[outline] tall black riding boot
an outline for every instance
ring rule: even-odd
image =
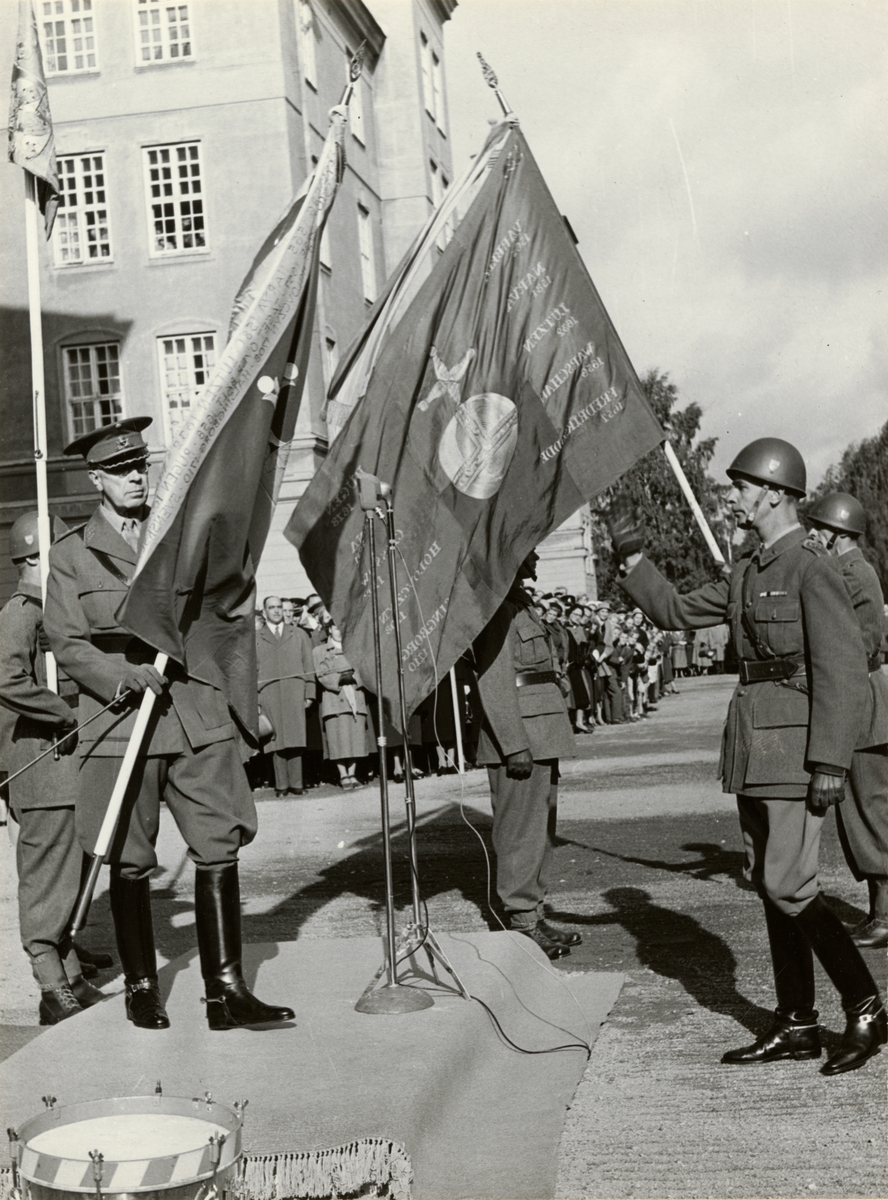
[[[243,979],[241,961],[241,922],[238,869],[237,862],[220,866],[197,868],[195,886],[195,911],[199,953],[206,994],[207,1017],[210,1030],[222,1030],[244,1026],[269,1024],[292,1020],[295,1014],[289,1007],[267,1005],[252,995]]]
[[[721,1061],[735,1065],[756,1064],[785,1059],[805,1060],[819,1058],[822,1052],[814,1000],[815,996],[813,958],[811,948],[792,918],[767,899],[764,904],[774,975],[777,1004],[774,1025],[752,1044],[726,1053]]]
[[[127,1018],[139,1027],[149,1029],[166,1029],[170,1023],[159,993],[150,899],[150,879],[129,880],[112,870],[110,885],[110,900],[119,956],[125,974]]]
[[[832,1075],[859,1068],[888,1041],[888,1018],[876,984],[848,931],[819,893],[794,919],[832,982],[839,992],[846,1015],[846,1029],[838,1051],[827,1060],[821,1073]]]

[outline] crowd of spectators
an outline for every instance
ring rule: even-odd
[[[260,710],[265,731],[264,753],[247,765],[254,788],[274,785],[277,796],[302,795],[306,789],[327,781],[349,791],[371,780],[376,773],[376,705],[371,691],[343,654],[340,632],[318,595],[303,597],[268,597],[256,612]],[[654,628],[639,609],[624,611],[603,600],[593,600],[557,588],[550,592],[530,588],[537,612],[549,635],[575,733],[591,733],[596,726],[643,721],[656,710],[661,697],[677,694],[676,677],[726,671],[727,626],[694,632],[663,632]],[[470,651],[456,666],[453,684],[448,674],[412,717],[407,731],[413,777],[458,770],[458,742],[470,767],[475,723],[480,717]],[[400,782],[406,769],[399,732],[386,727],[389,777]]]

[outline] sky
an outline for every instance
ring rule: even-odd
[[[668,373],[685,402],[696,402],[704,412],[700,436],[718,438],[711,471],[719,479],[738,449],[757,436],[782,436],[803,451],[812,487],[850,442],[874,435],[888,418],[888,0],[461,0],[445,30],[445,65],[455,174],[460,174],[500,110],[476,63],[479,50],[494,69],[557,203],[578,235],[580,252],[639,374],[653,367]]]

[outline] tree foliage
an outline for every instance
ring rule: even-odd
[[[597,552],[598,597],[625,602],[625,594],[618,588],[616,566],[603,516],[615,491],[627,491],[644,515],[646,530],[646,555],[681,592],[697,587],[717,576],[716,565],[662,449],[658,447],[627,472],[614,487],[603,493],[592,513]],[[679,409],[680,393],[667,374],[651,368],[641,381],[644,391],[677,456],[723,552],[727,550],[730,534],[721,511],[728,487],[717,484],[707,473],[717,438],[696,441],[703,412],[695,402]]]
[[[879,576],[884,595],[888,596],[888,421],[874,437],[850,444],[843,453],[839,462],[829,467],[822,482],[813,492],[810,504],[831,491],[848,492],[862,503],[867,516],[866,534],[860,541],[861,548]]]

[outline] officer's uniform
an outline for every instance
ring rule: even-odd
[[[868,661],[870,689],[870,708],[864,723],[864,732],[856,746],[849,773],[850,801],[837,807],[837,813],[843,845],[851,869],[857,879],[888,877],[888,736],[888,676],[881,668],[881,645],[884,601],[877,574],[856,545],[837,558],[860,628]]]
[[[621,582],[633,601],[661,628],[697,629],[728,622],[742,675],[729,707],[724,733],[720,769],[724,791],[737,794],[747,860],[746,873],[760,891],[788,914],[798,913],[818,892],[817,863],[823,817],[810,812],[805,801],[813,763],[849,768],[868,704],[866,658],[856,620],[840,573],[824,550],[806,543],[806,532],[798,525],[768,547],[737,563],[730,576],[681,596],[646,557],[641,559]]]
[[[497,892],[513,928],[530,929],[542,918],[556,832],[558,758],[574,754],[574,739],[545,628],[534,610],[532,598],[516,584],[475,644],[478,684],[483,713],[475,762],[488,767],[493,813],[493,844],[497,859]],[[509,779],[504,758],[528,748],[533,756],[533,771],[528,779]]]
[[[80,975],[80,965],[66,935],[80,887],[83,857],[75,831],[75,804],[79,788],[77,754],[48,755],[9,784],[9,804],[20,827],[16,847],[20,936],[38,982],[42,982],[41,962],[48,953],[65,961],[70,982]],[[46,687],[45,657],[38,647],[38,628],[43,614],[40,587],[22,582],[0,614],[0,702],[11,716],[2,726],[6,735],[2,751],[4,764],[10,776],[51,747],[59,732],[76,724],[77,690],[69,680],[60,681],[60,695]]]
[[[228,705],[220,689],[188,676],[173,662],[166,671],[170,684],[156,701],[148,730],[124,803],[110,858],[126,879],[146,878],[157,864],[155,850],[161,797],[166,801],[198,867],[237,862],[239,848],[253,840],[257,826],[255,807],[241,762]],[[59,664],[81,688],[80,721],[85,721],[114,698],[129,663],[153,663],[156,653],[122,628],[115,619],[136,565],[137,554],[100,507],[82,529],[68,533],[51,548],[45,626]],[[137,714],[137,706],[128,703],[97,718],[81,732],[82,799],[77,811],[78,833],[85,851],[92,852]]]

